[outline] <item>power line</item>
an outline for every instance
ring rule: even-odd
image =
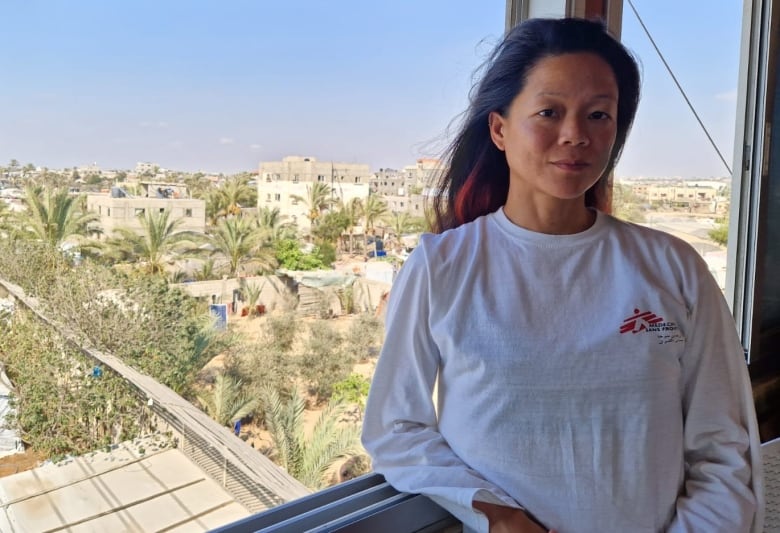
[[[632,0],[628,0],[628,3],[658,55],[684,99],[714,149],[731,176],[732,170],[720,151],[695,109],[673,72],[654,40],[635,7]]]

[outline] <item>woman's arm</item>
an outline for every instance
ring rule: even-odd
[[[454,453],[439,431],[432,395],[440,363],[439,351],[430,333],[429,319],[431,291],[428,265],[424,245],[420,245],[406,262],[393,286],[387,312],[385,340],[368,398],[362,435],[363,445],[372,457],[374,469],[382,474],[398,490],[428,495],[474,529],[487,531],[487,522],[482,514],[475,512],[471,501],[481,501],[516,508],[521,507],[501,489],[489,482]]]
[[[682,361],[683,385],[685,484],[676,504],[676,514],[669,531],[675,533],[698,531],[731,533],[761,530],[759,507],[762,497],[759,443],[752,393],[742,350],[732,316],[710,274],[705,270],[699,273],[699,290],[691,316],[691,324]]]

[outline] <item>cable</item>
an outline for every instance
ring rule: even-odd
[[[643,29],[654,48],[687,104],[722,162],[731,176],[732,170],[721,153],[713,139],[694,108],[692,104],[657,45],[651,35],[635,7],[632,0],[628,0],[628,3]]]

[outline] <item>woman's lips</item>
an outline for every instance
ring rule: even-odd
[[[589,163],[579,160],[559,160],[551,162],[553,165],[563,170],[570,171],[579,171],[584,169],[588,167]]]

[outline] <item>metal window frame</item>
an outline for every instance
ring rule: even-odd
[[[728,237],[726,297],[736,320],[748,362],[755,358],[754,346],[758,346],[760,306],[756,297],[761,294],[761,284],[764,252],[762,222],[766,220],[765,205],[769,166],[769,150],[772,130],[771,113],[774,106],[775,81],[777,76],[778,42],[780,0],[743,0],[743,21],[738,91],[729,233]]]

